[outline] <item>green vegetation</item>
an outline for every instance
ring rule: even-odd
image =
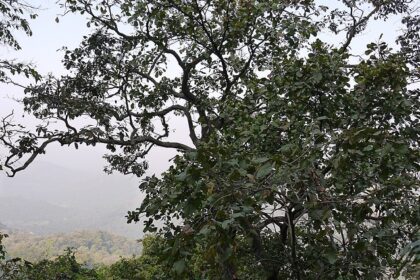
[[[26,233],[16,232],[9,233],[9,237],[5,240],[4,245],[6,249],[8,258],[14,258],[18,257],[31,262],[37,262],[43,259],[51,259],[60,255],[68,248],[72,248],[77,261],[90,266],[101,264],[112,264],[119,260],[120,257],[127,257],[138,256],[142,250],[140,244],[136,241],[107,233],[107,232],[82,231],[69,234],[57,234],[49,236],[37,236]]]
[[[3,280],[42,280],[46,279],[75,280],[93,280],[98,279],[95,271],[84,267],[76,261],[74,254],[69,249],[66,254],[58,257],[53,260],[44,260],[34,264],[28,262],[20,259],[14,259],[0,263],[0,278]]]
[[[63,0],[66,13],[79,13],[86,17],[91,33],[84,37],[79,47],[65,50],[63,62],[69,73],[60,77],[48,76],[25,88],[24,111],[41,121],[35,131],[14,123],[11,115],[3,119],[0,129],[0,143],[9,151],[0,164],[11,178],[25,169],[51,145],[103,145],[107,148],[108,172],[116,171],[142,177],[148,166],[145,156],[156,147],[175,149],[178,153],[169,169],[160,176],[143,177],[140,187],[146,196],[139,207],[127,214],[129,222],[144,222],[145,231],[157,236],[144,244],[143,255],[135,259],[124,259],[103,270],[86,270],[75,262],[72,253],[34,265],[29,274],[44,268],[49,278],[86,279],[93,276],[114,279],[380,279],[398,277],[409,269],[415,272],[420,259],[419,221],[420,121],[420,90],[417,84],[420,79],[420,11],[408,0],[342,0],[328,7],[311,0],[286,1],[282,0],[141,0],[137,1]],[[403,29],[391,40],[379,34],[358,51],[353,44],[373,21],[385,21],[394,16],[402,19]],[[183,140],[173,137],[174,119],[184,120],[187,131]],[[334,42],[325,40],[327,32],[336,38]]]
[[[140,257],[122,258],[113,264],[108,266],[101,266],[89,267],[84,263],[80,263],[77,259],[77,252],[70,249],[65,250],[61,255],[47,260],[41,260],[33,263],[19,258],[5,260],[1,255],[2,247],[0,247],[0,279],[5,280],[43,280],[47,279],[72,280],[145,280],[151,280],[168,279],[169,275],[173,274],[171,268],[161,261],[160,254],[162,253],[163,245],[165,241],[159,238],[148,236],[143,241],[144,250]],[[1,239],[5,236],[0,234],[0,245]]]
[[[5,280],[40,280],[51,279],[64,280],[162,280],[179,278],[177,271],[182,268],[183,264],[176,263],[172,265],[162,257],[165,254],[166,240],[158,237],[148,236],[143,239],[143,251],[140,257],[132,258],[123,258],[119,260],[111,265],[90,267],[85,264],[78,262],[76,255],[73,250],[65,250],[62,255],[51,259],[31,263],[18,258],[5,261],[0,257],[0,279]],[[203,257],[204,250],[197,248],[192,258],[192,262],[186,264],[189,268],[191,272],[182,279],[216,279],[219,272],[206,267]],[[265,273],[263,268],[259,265],[255,266],[252,261],[252,256],[244,252],[238,260],[240,274],[238,275],[238,279],[250,280],[259,279],[263,279]],[[409,266],[405,274],[406,279],[418,279],[419,271],[418,267],[414,266]]]

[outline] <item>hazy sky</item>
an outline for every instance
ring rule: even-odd
[[[75,197],[80,196],[80,203],[69,206],[90,207],[87,211],[87,215],[94,212],[100,205],[102,210],[108,205],[120,211],[123,206],[125,210],[131,210],[140,205],[141,195],[138,189],[139,179],[121,174],[106,175],[102,170],[106,163],[102,157],[107,150],[102,146],[90,147],[80,146],[78,150],[68,147],[62,147],[58,144],[47,148],[47,153],[41,156],[27,169],[17,174],[15,178],[7,178],[4,173],[0,173],[0,196],[17,196],[42,200],[60,205],[64,205],[75,202]],[[54,0],[46,0],[42,1],[29,1],[35,5],[42,4],[38,12],[39,18],[29,21],[33,32],[33,37],[28,37],[21,33],[15,33],[23,49],[17,52],[5,47],[0,47],[0,57],[33,63],[42,75],[52,73],[57,76],[66,72],[61,64],[62,52],[57,51],[64,46],[71,48],[78,46],[83,36],[89,32],[83,17],[70,14],[60,18],[60,23],[54,22],[57,15],[63,13]],[[16,114],[18,121],[30,126],[37,123],[35,119],[27,115],[21,120],[22,106],[13,99],[22,97],[22,89],[12,86],[0,85],[0,117],[7,115],[13,110]],[[169,166],[168,160],[174,156],[176,152],[166,149],[156,149],[149,155],[150,169],[148,174],[154,173],[159,174]],[[86,178],[84,186],[71,186],[68,182],[75,182],[74,178]],[[61,181],[55,176],[51,172],[59,173]],[[126,212],[121,212],[122,218]],[[93,183],[96,176],[96,185]],[[94,200],[90,204],[89,199]]]
[[[17,33],[17,37],[23,49],[17,53],[10,49],[0,48],[0,57],[15,58],[20,61],[34,63],[41,74],[51,73],[58,75],[64,72],[61,62],[62,52],[56,51],[64,46],[71,48],[76,47],[84,36],[89,32],[83,17],[70,14],[60,18],[60,23],[54,22],[57,15],[63,13],[54,0],[30,0],[30,4],[41,5],[38,18],[30,22],[34,35],[30,37]],[[47,149],[47,154],[38,158],[34,165],[37,173],[37,184],[51,184],[49,171],[45,163],[60,166],[72,173],[67,176],[83,177],[86,172],[101,179],[105,176],[102,170],[105,163],[102,157],[106,150],[99,145],[95,148],[82,146],[79,150],[56,145]],[[358,52],[362,52],[366,44],[372,41],[376,41],[382,32],[384,41],[391,42],[395,36],[395,30],[399,29],[400,23],[398,18],[390,18],[387,23],[375,22],[368,26],[367,30],[352,44],[352,48]],[[115,174],[108,178],[119,190],[127,191],[128,196],[123,198],[127,200],[127,211],[132,206],[140,203],[140,194],[136,191],[139,179]],[[14,111],[21,114],[21,105],[14,101],[13,97],[23,96],[21,89],[0,84],[0,117]],[[165,170],[169,165],[168,160],[174,156],[175,152],[171,150],[161,148],[153,151],[148,157],[150,169],[149,173],[159,173]],[[33,173],[29,170],[17,174],[19,179],[7,179],[0,173],[3,177],[1,181],[0,195],[6,195],[13,192],[13,188],[22,188],[22,181],[30,183]],[[186,140],[185,125],[175,121],[178,132],[174,134],[176,139]],[[115,192],[111,186],[103,189],[102,196],[111,200]],[[332,35],[324,34],[323,38],[331,42],[339,42]],[[28,124],[33,124],[33,120],[27,115],[23,121]],[[336,1],[324,0],[323,4],[330,5]],[[90,186],[85,186],[88,193]],[[92,187],[92,191],[98,189]],[[42,197],[42,189],[39,196]],[[63,191],[63,195],[68,192]]]

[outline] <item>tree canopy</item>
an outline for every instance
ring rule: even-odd
[[[249,279],[298,279],[379,279],[386,276],[398,276],[409,263],[419,259],[419,87],[419,13],[409,0],[342,0],[325,7],[317,1],[241,0],[143,0],[139,1],[113,0],[68,0],[61,3],[66,12],[84,14],[91,31],[76,49],[65,49],[63,62],[69,73],[60,77],[49,76],[26,88],[23,102],[26,112],[43,121],[34,132],[15,124],[6,116],[0,129],[0,139],[9,152],[2,165],[11,177],[26,168],[53,143],[73,146],[104,144],[109,151],[107,172],[117,171],[142,177],[148,166],[145,157],[153,147],[173,148],[179,152],[168,171],[161,175],[142,178],[140,189],[147,195],[139,208],[128,213],[128,220],[137,222],[145,215],[145,230],[164,236],[167,248],[161,251],[163,258],[172,265],[172,271],[181,279],[191,279],[195,255],[200,251],[202,279]],[[406,27],[396,37],[396,47],[379,36],[366,45],[362,53],[354,51],[353,41],[367,29],[372,21],[384,21],[396,14]],[[171,118],[183,118],[188,131],[184,142],[173,140]],[[335,36],[334,42],[324,39],[326,31]]]
[[[29,24],[28,19],[35,19],[37,16],[35,7],[32,6],[23,1],[19,1],[15,0],[11,1],[6,1],[2,0],[0,3],[0,12],[1,16],[0,21],[0,45],[7,46],[15,50],[19,50],[22,48],[17,40],[16,40],[14,32],[19,31],[23,31],[26,35],[31,36],[32,32]],[[0,83],[14,83],[10,75],[23,74],[27,77],[32,77],[36,79],[40,78],[34,68],[29,65],[11,60],[2,58],[0,61]]]

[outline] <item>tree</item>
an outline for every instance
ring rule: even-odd
[[[53,279],[68,280],[91,280],[104,279],[99,277],[95,270],[89,269],[85,267],[77,262],[73,252],[68,248],[65,253],[52,260],[43,260],[34,264],[19,258],[11,259],[0,263],[0,278],[6,280],[24,280],[28,279],[35,280]]]
[[[0,23],[0,44],[10,47],[14,50],[20,50],[21,46],[14,36],[14,31],[23,31],[26,35],[31,36],[32,32],[29,25],[27,17],[34,19],[38,16],[35,13],[36,8],[29,4],[23,1],[14,0],[8,1],[2,0],[0,3],[0,12],[1,16]],[[37,80],[40,78],[39,75],[33,67],[29,65],[6,59],[0,59],[0,83],[16,83],[11,79],[10,75],[20,74],[24,74],[27,78],[31,77]]]
[[[74,146],[104,144],[108,149],[109,172],[116,171],[141,177],[147,168],[146,155],[154,147],[172,148],[179,152],[171,168],[160,177],[147,177],[139,187],[147,195],[141,206],[128,214],[129,221],[139,221],[142,215],[146,215],[145,230],[164,235],[168,247],[163,253],[181,279],[192,278],[192,263],[199,265],[205,279],[246,279],[246,269],[252,268],[263,279],[376,279],[391,275],[397,276],[414,257],[407,259],[398,252],[416,240],[419,227],[418,193],[419,151],[419,90],[415,85],[419,78],[419,57],[418,15],[407,0],[337,1],[337,6],[327,7],[312,1],[203,0],[105,1],[68,0],[62,4],[67,11],[86,15],[93,30],[75,50],[65,50],[64,63],[70,74],[58,78],[51,76],[26,89],[25,110],[39,119],[56,123],[52,128],[46,121],[33,132],[4,120],[0,136],[9,153],[3,164],[10,177],[24,169],[52,143]],[[394,50],[380,37],[367,45],[363,55],[352,51],[352,43],[367,27],[371,20],[385,20],[395,14],[402,17],[407,28],[398,36],[399,48]],[[185,119],[189,141],[177,142],[171,140],[172,127],[169,118],[174,116]],[[338,44],[323,41],[321,34],[328,30],[344,40]],[[202,260],[194,263],[195,250],[202,252]],[[165,221],[163,227],[156,227],[157,220]]]
[[[140,257],[134,258],[123,258],[117,262],[108,267],[102,268],[102,273],[99,269],[101,276],[105,279],[110,279],[121,280],[125,279],[140,280],[147,280],[151,279],[162,280],[167,279],[172,274],[171,267],[166,264],[161,259],[162,252],[165,248],[165,240],[161,238],[152,236],[146,236],[142,241],[142,252]]]
[[[27,36],[31,36],[32,32],[27,18],[34,19],[38,16],[35,12],[36,8],[23,1],[15,0],[6,1],[2,0],[0,2],[0,44],[7,47],[11,48],[16,51],[21,50],[21,47],[18,41],[16,40],[14,32],[23,31]],[[0,58],[0,84],[11,84],[23,87],[11,77],[22,74],[27,78],[33,78],[36,82],[41,78],[40,76],[33,66],[10,59]],[[8,145],[8,141],[2,140],[7,138],[11,135],[5,130],[11,127],[15,128],[20,127],[10,123],[8,120],[14,114],[10,114],[9,116],[2,119],[0,133],[1,144],[6,146],[8,149],[12,147]],[[0,157],[0,170],[2,170],[2,160]]]
[[[5,258],[6,253],[5,250],[4,245],[2,243],[4,238],[7,238],[8,236],[9,235],[5,234],[0,233],[0,260],[4,260]]]
[[[24,31],[29,37],[32,33],[27,20],[25,17],[25,11],[29,13],[29,17],[32,19],[36,18],[36,14],[33,12],[35,8],[20,1],[6,1],[0,0],[0,12],[1,16],[0,21],[0,44],[13,48],[15,50],[20,50],[21,48],[14,36],[13,31]],[[10,76],[11,75],[19,74],[23,73],[27,77],[31,76],[37,80],[39,77],[38,73],[31,67],[27,65],[6,59],[0,58],[0,83],[14,83]],[[5,249],[2,243],[4,238],[8,237],[8,235],[0,232],[0,261],[4,261],[6,254]],[[7,137],[7,133],[0,128],[0,139]],[[4,230],[4,225],[0,224],[0,230]],[[0,272],[4,271],[0,265]],[[0,161],[0,170],[2,170],[2,166]],[[4,126],[7,122],[3,122]]]

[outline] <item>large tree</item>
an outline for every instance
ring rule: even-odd
[[[44,122],[33,132],[12,123],[6,117],[0,130],[0,140],[10,150],[2,165],[11,176],[24,169],[52,143],[74,146],[104,144],[110,152],[106,157],[109,162],[108,170],[143,176],[148,164],[144,158],[153,147],[173,148],[179,152],[171,168],[160,177],[146,177],[140,187],[147,195],[139,208],[128,213],[128,221],[138,221],[145,215],[145,231],[157,231],[165,237],[167,248],[161,253],[178,277],[185,279],[200,271],[203,279],[375,279],[398,274],[412,261],[419,229],[419,90],[415,83],[419,81],[419,16],[407,0],[336,0],[331,7],[320,5],[317,1],[243,0],[143,0],[139,1],[113,0],[68,0],[62,3],[67,12],[84,14],[93,30],[76,49],[65,51],[63,62],[70,74],[60,77],[45,77],[42,82],[26,88],[25,110]],[[394,50],[379,36],[360,53],[352,51],[353,41],[374,21],[384,21],[395,15],[401,18],[406,27],[396,38],[399,45]],[[173,129],[170,118],[185,119],[188,141],[176,142],[171,138]],[[326,31],[337,37],[331,42],[323,39]],[[156,221],[164,221],[164,226],[156,227]]]

